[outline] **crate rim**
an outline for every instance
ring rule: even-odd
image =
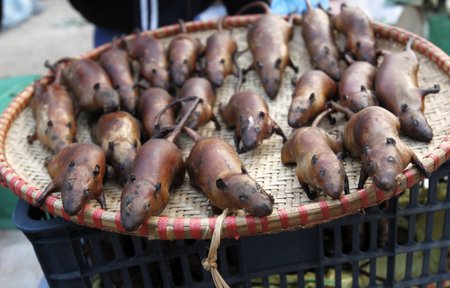
[[[310,227],[355,213],[365,208],[376,205],[393,197],[423,179],[423,175],[413,166],[405,169],[397,186],[393,191],[385,192],[378,189],[373,184],[348,195],[342,195],[338,200],[325,200],[274,211],[271,215],[263,217],[247,216],[227,216],[221,232],[221,238],[236,238],[243,236],[271,233],[295,229]],[[120,213],[107,211],[87,205],[82,213],[71,217],[63,210],[61,200],[53,196],[49,196],[43,206],[48,212],[75,223],[108,231],[139,236],[144,236],[150,239],[172,240],[179,239],[211,239],[217,217],[189,218],[178,218],[162,216],[154,216],[138,230],[129,233],[125,231],[120,222]],[[0,176],[7,186],[20,198],[33,205],[42,191],[17,175],[6,159],[5,143],[7,134],[12,123],[28,104],[33,92],[33,85],[29,85],[15,97],[0,117]],[[400,28],[373,22],[373,29],[382,37],[405,44],[410,37],[414,37],[413,49],[419,52],[436,64],[446,74],[450,76],[450,57],[440,49],[421,37]],[[440,143],[428,154],[423,157],[423,163],[429,172],[433,172],[450,157],[450,131]],[[261,15],[227,16],[225,20],[226,27],[243,27],[255,21]],[[181,31],[179,23],[150,31],[143,32],[159,38],[173,36]],[[217,26],[217,20],[187,22],[186,26],[189,32],[212,30]],[[75,58],[92,58],[108,48],[111,44],[106,44]],[[301,21],[301,17],[296,15],[295,20],[297,26]],[[41,79],[45,84],[48,80],[47,74]],[[131,39],[135,35],[129,35],[126,39]],[[330,213],[331,209],[339,212]]]

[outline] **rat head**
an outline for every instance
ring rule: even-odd
[[[401,113],[399,117],[401,124],[401,130],[408,136],[416,140],[427,142],[431,141],[433,137],[433,131],[427,121],[425,117],[421,112],[422,111],[410,109],[408,105],[404,104],[401,108]]]
[[[349,95],[345,94],[343,95],[343,99],[346,103],[350,110],[356,113],[370,106],[373,106],[378,105],[378,102],[374,93],[366,88],[365,85],[361,85],[360,91],[358,91]]]
[[[259,111],[250,115],[240,115],[239,122],[236,129],[240,129],[240,133],[242,141],[243,146],[245,151],[249,151],[255,149],[264,138],[268,123],[268,117],[267,113],[263,111]]]
[[[345,187],[345,178],[346,176],[344,167],[341,160],[341,157],[332,153],[324,153],[320,154],[314,154],[311,158],[311,163],[313,171],[316,181],[317,188],[322,190],[324,194],[329,196],[333,199],[339,198],[343,191]]]
[[[248,213],[259,217],[268,215],[272,213],[274,200],[273,196],[269,194],[252,178],[248,174],[243,166],[240,174],[232,174],[225,177],[216,179],[216,188],[221,191],[217,193],[222,193],[221,198],[224,199],[223,208],[231,207],[230,208],[238,207],[245,210]]]
[[[201,126],[203,125],[206,117],[204,111],[203,112],[204,108],[202,101],[195,109],[189,117],[186,122],[185,126],[190,128],[196,130]],[[189,102],[184,103],[182,109],[179,113],[181,117],[188,113],[188,112],[192,105],[192,101],[187,101]]]
[[[129,171],[131,171],[132,164],[135,157],[138,149],[140,145],[140,141],[138,139],[134,139],[134,141],[130,141],[129,139],[124,139],[121,141],[112,141],[108,142],[108,147],[107,154],[108,162],[110,162],[118,176],[125,180],[127,179]]]
[[[104,173],[98,164],[93,169],[85,165],[81,166],[76,165],[74,159],[70,163],[64,176],[63,185],[61,188],[61,194],[64,210],[71,216],[78,214],[89,200],[95,198],[97,193],[102,190],[102,181]]]
[[[382,190],[387,191],[391,190],[395,187],[397,175],[402,172],[405,166],[397,148],[395,139],[391,138],[386,138],[386,141],[374,147],[370,148],[367,146],[364,147],[364,151],[362,157],[362,161],[361,165],[364,172],[371,177],[375,186]]]
[[[329,47],[325,45],[322,49],[321,53],[319,53],[314,57],[313,62],[314,62],[316,67],[325,72],[335,81],[339,81],[341,77],[341,73],[338,62],[337,61],[338,57],[332,53]]]
[[[174,83],[180,88],[189,77],[190,72],[189,65],[189,60],[186,58],[177,58],[169,61],[170,69],[170,75]]]
[[[374,42],[368,39],[363,38],[357,42],[356,43],[353,53],[354,54],[356,59],[360,61],[365,61],[370,63],[374,65],[376,65],[377,54]]]
[[[169,87],[169,75],[168,71],[164,67],[160,67],[155,65],[146,65],[143,73],[146,77],[152,87],[162,88],[167,90]]]
[[[219,88],[223,84],[225,72],[225,62],[226,62],[225,58],[221,57],[222,58],[216,57],[215,56],[216,59],[207,60],[205,69],[206,75],[207,77],[214,86],[215,88]]]
[[[269,59],[261,59],[260,61],[256,61],[256,69],[260,77],[263,87],[267,94],[271,99],[275,99],[278,94],[280,88],[281,82],[282,72],[284,69],[282,61],[279,56],[275,61],[270,62]]]
[[[46,132],[52,141],[50,143],[51,147],[50,147],[52,151],[57,152],[69,144],[74,142],[75,138],[76,130],[76,121],[71,121],[67,123],[63,123],[59,122],[55,123],[53,121],[49,120],[47,124]]]
[[[117,92],[118,91],[121,102],[121,107],[122,105],[123,109],[133,114],[135,113],[136,105],[137,94],[136,89],[131,86],[126,85],[122,86],[116,88]]]
[[[288,123],[291,127],[296,128],[303,126],[313,118],[317,111],[317,109],[312,109],[312,107],[316,101],[316,97],[313,91],[307,98],[303,97],[294,97],[289,110],[288,115]]]
[[[126,231],[133,231],[137,229],[148,220],[149,217],[155,213],[154,203],[161,189],[161,184],[159,183],[154,184],[146,180],[137,180],[131,175],[128,180],[123,189],[121,200],[121,205],[120,212],[122,224]]]
[[[94,92],[94,100],[97,106],[98,107],[105,113],[118,110],[120,107],[120,103],[119,94],[115,90],[110,87],[101,87],[103,86],[99,84],[101,83],[97,83],[93,86]]]

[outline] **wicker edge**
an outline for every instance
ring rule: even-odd
[[[284,230],[289,230],[312,226],[355,213],[363,209],[377,204],[399,194],[424,178],[418,170],[411,166],[405,169],[395,190],[388,192],[381,191],[372,185],[348,195],[342,195],[340,199],[334,200],[321,201],[287,209],[279,209],[271,215],[265,217],[243,216],[227,216],[221,234],[223,238],[236,238],[243,236],[277,232]],[[149,219],[148,223],[132,233],[126,233],[120,222],[120,214],[106,211],[86,205],[83,213],[70,217],[64,210],[61,202],[57,197],[49,196],[46,201],[45,208],[48,212],[79,224],[104,230],[147,237],[153,239],[173,240],[178,239],[210,239],[216,223],[216,217],[208,218],[175,218],[154,216]],[[19,197],[31,204],[35,204],[35,200],[42,191],[31,184],[25,182],[10,166],[5,156],[5,143],[7,134],[12,123],[27,105],[33,93],[33,86],[30,85],[17,95],[0,117],[0,184],[4,183]],[[414,42],[413,49],[421,53],[438,65],[450,77],[450,57],[437,47],[420,37],[402,29],[373,22],[374,29],[381,37],[390,39],[405,44],[410,37],[417,38]],[[428,171],[434,171],[450,157],[450,132],[434,150],[424,157],[423,162]],[[227,17],[226,25],[230,27],[242,27],[252,22],[260,16],[255,15]],[[171,36],[180,32],[180,25],[173,25],[147,32],[158,38]],[[218,25],[215,20],[205,22],[192,22],[186,23],[187,29],[191,32],[213,29]],[[95,57],[110,45],[106,44],[76,58]],[[301,17],[296,17],[295,24],[301,23]],[[44,76],[43,83],[48,80]]]

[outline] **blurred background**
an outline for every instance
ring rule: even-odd
[[[1,27],[0,32],[0,94],[0,109],[4,108],[12,97],[33,79],[46,72],[43,64],[45,60],[55,61],[63,57],[78,55],[92,49],[94,45],[95,26],[81,15],[68,1],[56,0],[0,0]],[[430,1],[412,0],[408,1],[376,0],[366,1],[360,0],[349,3],[363,9],[373,20],[401,27],[428,39],[449,54],[450,50],[450,1]],[[21,232],[15,230],[10,219],[17,198],[4,188],[0,193],[0,281],[3,287],[46,287],[39,264],[36,259],[31,245]],[[271,7],[274,12],[282,14],[303,9],[304,5],[303,1],[272,0]],[[225,14],[226,10],[221,2],[217,1],[201,14],[192,15],[192,18],[201,20],[218,17]],[[323,5],[331,7],[332,11],[337,13],[341,4],[347,1],[320,1]],[[107,11],[100,8],[95,12],[104,18],[108,18]],[[141,27],[156,25],[150,19],[149,24],[140,20]],[[97,33],[99,28],[111,28],[97,26]],[[156,1],[147,1],[149,5]],[[100,1],[88,1],[91,3]]]

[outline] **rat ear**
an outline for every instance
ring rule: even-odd
[[[158,194],[160,192],[161,188],[161,183],[159,182],[154,185],[155,189],[155,193]]]
[[[407,112],[409,110],[409,106],[407,104],[403,104],[401,107],[401,111],[403,112]]]
[[[389,138],[386,138],[386,144],[391,144],[395,146],[396,144],[396,143],[395,139],[391,138],[387,137]]]
[[[369,147],[370,146],[366,145],[363,147],[363,151],[365,155],[367,155],[369,151]]]
[[[248,172],[244,166],[241,166],[241,173],[244,174],[248,174]]]
[[[279,57],[278,57],[275,62],[274,67],[277,69],[281,68],[280,67],[281,62],[281,58]]]
[[[114,146],[115,146],[113,141],[109,141],[108,144],[108,149],[112,151],[114,151]]]
[[[98,165],[96,165],[94,170],[93,173],[94,178],[95,177],[99,175],[100,173],[100,166]]]
[[[218,178],[216,181],[216,186],[219,190],[224,191],[227,187],[226,183],[221,179],[223,178]]]

